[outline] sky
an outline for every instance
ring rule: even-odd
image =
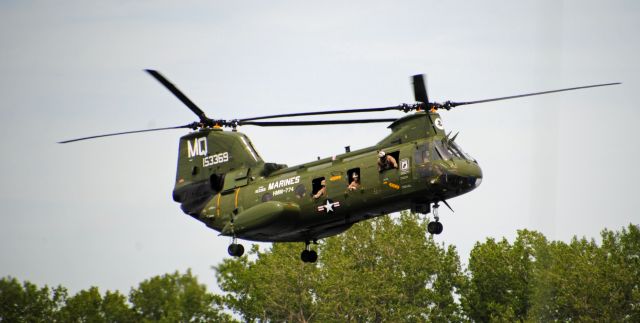
[[[413,102],[410,75],[426,73],[430,99],[437,101],[467,101],[599,83],[624,82],[620,85],[462,107],[441,113],[447,131],[460,132],[456,142],[480,163],[484,176],[482,185],[473,192],[448,201],[455,211],[439,210],[445,231],[434,239],[446,245],[455,245],[464,261],[476,242],[490,237],[514,239],[518,229],[538,230],[551,239],[568,241],[575,235],[597,238],[604,227],[615,230],[640,221],[636,184],[640,182],[637,101],[640,77],[640,3],[636,1],[321,1],[15,1],[0,1],[0,191],[0,277],[11,276],[41,285],[64,285],[73,292],[93,286],[125,292],[151,276],[191,268],[201,281],[216,291],[213,267],[227,257],[228,239],[181,212],[171,197],[175,175],[178,139],[187,129],[114,137],[63,145],[57,141],[104,133],[188,124],[197,117],[142,69],[158,69],[212,118],[230,119],[292,112],[377,107]],[[348,144],[354,150],[375,144],[389,133],[384,124],[274,128],[242,127],[265,161],[295,165],[341,153]],[[389,112],[365,117],[402,117],[403,112]]]

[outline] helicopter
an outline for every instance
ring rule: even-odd
[[[481,184],[483,176],[478,161],[465,152],[456,142],[457,134],[446,133],[439,110],[449,110],[455,107],[567,91],[620,84],[616,83],[598,84],[465,102],[446,101],[442,103],[430,102],[423,74],[412,76],[415,103],[384,107],[279,114],[240,119],[212,119],[157,70],[144,70],[172,93],[200,119],[186,125],[105,134],[74,139],[58,142],[65,143],[118,135],[174,129],[193,130],[180,138],[176,178],[172,196],[183,212],[232,240],[227,251],[230,256],[241,257],[245,249],[238,239],[263,242],[304,242],[305,246],[300,256],[302,262],[317,262],[318,253],[310,247],[321,239],[342,233],[358,222],[394,212],[408,209],[421,214],[432,213],[434,219],[427,224],[428,233],[437,235],[444,231],[438,213],[440,202],[453,211],[447,200],[472,191]],[[294,166],[264,161],[247,136],[236,129],[241,126],[271,127],[358,124],[364,123],[387,123],[391,133],[372,146],[353,151],[347,146],[342,154]],[[261,121],[270,119],[335,114],[369,113],[394,110],[404,112],[405,116],[398,118],[298,121]]]

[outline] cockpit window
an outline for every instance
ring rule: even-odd
[[[455,144],[456,143],[451,143],[447,145],[447,146],[449,153],[453,156],[460,159],[464,159],[464,155],[463,155]]]
[[[460,153],[464,159],[475,162],[475,159],[461,149],[461,147],[454,142],[452,142],[451,145],[454,149],[458,151],[459,155]]]
[[[418,146],[414,154],[414,159],[417,164],[423,164],[428,162],[443,159],[436,150],[434,143],[425,143],[425,144]]]
[[[449,160],[454,158],[468,160],[476,163],[475,159],[463,151],[455,142],[445,143],[439,140],[434,140],[436,141],[426,143],[417,147],[414,156],[415,163],[421,164],[442,159],[445,160]]]
[[[475,162],[473,158],[462,150],[455,142],[449,142],[448,144],[444,144],[438,141],[436,143],[436,147],[443,157],[445,159],[457,158]],[[444,155],[441,153],[446,152]],[[443,156],[446,155],[447,157]],[[446,150],[445,148],[446,145]]]
[[[434,144],[436,152],[439,157],[444,160],[448,160],[452,158],[452,156],[450,152],[446,149],[441,141],[435,141]]]

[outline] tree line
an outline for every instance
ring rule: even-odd
[[[102,293],[95,286],[70,296],[64,287],[42,287],[10,277],[0,278],[0,322],[231,322],[235,321],[270,322],[421,322],[605,321],[640,322],[640,227],[632,224],[618,231],[602,230],[601,241],[573,238],[570,242],[550,241],[536,231],[520,230],[513,242],[491,238],[476,243],[469,256],[468,265],[463,266],[455,247],[435,242],[426,232],[427,219],[404,211],[397,217],[382,217],[359,223],[343,234],[323,240],[317,247],[319,258],[316,264],[304,263],[299,259],[300,244],[276,243],[269,249],[261,251],[256,245],[242,258],[227,258],[213,268],[222,294],[210,293],[190,271],[156,276],[142,282],[126,296],[117,291]]]

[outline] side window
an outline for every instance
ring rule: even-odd
[[[210,177],[210,181],[211,189],[215,192],[220,192],[223,187],[225,174],[212,174]]]
[[[388,153],[383,157],[378,158],[378,167],[380,172],[383,172],[390,169],[396,169],[398,168],[399,156],[399,151],[396,151]]]
[[[320,177],[312,180],[312,196],[316,199],[326,195],[326,184],[325,177]]]
[[[395,151],[388,154],[392,157],[393,157],[396,162],[396,164],[399,160],[399,153],[401,152],[397,151]]]
[[[348,190],[355,190],[359,188],[361,184],[360,172],[360,168],[354,168],[347,171],[347,177],[348,187],[347,185]]]
[[[421,164],[425,163],[429,161],[429,148],[427,144],[423,144],[425,145],[418,146],[414,154],[414,160],[416,164]]]
[[[304,185],[305,184],[298,184],[294,190],[296,197],[300,199],[306,195],[306,189]]]

